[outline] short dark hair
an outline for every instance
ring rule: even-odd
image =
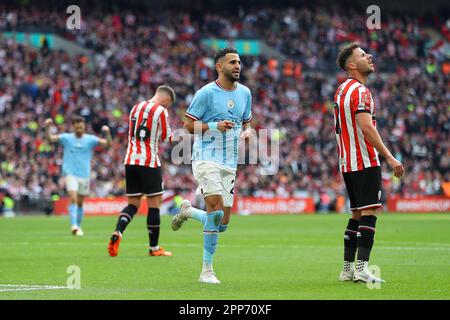
[[[214,57],[214,64],[216,64],[220,58],[227,56],[225,55],[229,53],[234,53],[238,54],[237,50],[233,48],[229,47],[228,47],[221,49],[217,51]]]
[[[79,115],[75,115],[72,117],[72,121],[75,125],[75,123],[79,123],[81,122],[85,123],[85,121],[84,117],[83,117]]]
[[[176,99],[176,95],[175,92],[173,88],[167,85],[160,85],[156,90],[156,92],[160,92],[162,91],[169,95],[171,98],[173,103]]]
[[[353,42],[344,46],[340,51],[337,58],[337,65],[342,69],[345,71],[346,71],[346,64],[348,59],[353,53],[353,52],[355,49],[360,47],[358,43],[354,42]]]

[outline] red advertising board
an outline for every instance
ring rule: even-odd
[[[392,197],[388,198],[387,205],[389,211],[394,212],[450,212],[450,197],[428,196],[417,196],[419,197],[404,198],[396,197]]]
[[[314,203],[312,198],[274,198],[270,199],[250,197],[236,197],[232,211],[236,213],[243,214],[289,214],[310,213],[314,213]],[[126,197],[117,197],[113,198],[86,198],[83,204],[85,215],[117,215],[127,205],[127,201]],[[63,198],[55,202],[54,211],[56,215],[63,215],[68,213],[69,198]],[[161,212],[166,212],[172,201],[173,195],[164,196]],[[142,201],[139,209],[138,214],[146,214],[147,210],[146,201]],[[193,201],[195,196],[193,194],[188,196],[189,200]]]
[[[85,215],[118,215],[127,204],[127,197],[115,197],[113,198],[86,198],[83,203],[83,206]],[[63,215],[68,213],[69,198],[62,198],[54,202],[54,211],[56,215]],[[163,199],[161,207],[161,212],[166,213],[171,205],[174,197],[174,193],[169,191],[163,195]],[[137,214],[147,214],[147,202],[142,199],[141,204]]]
[[[235,197],[233,209],[233,213],[246,214],[304,214],[314,213],[314,202],[312,198],[267,198],[245,197]],[[420,197],[407,198],[393,197],[388,198],[387,205],[388,210],[392,212],[450,212],[450,197],[422,196]],[[84,209],[86,215],[116,215],[127,205],[127,201],[126,197],[116,197],[114,198],[86,198],[83,205]],[[54,211],[56,215],[62,215],[68,213],[69,198],[63,198],[55,202],[55,206]],[[173,194],[168,194],[164,196],[161,212],[166,212],[172,202]],[[147,208],[146,201],[142,201],[138,213],[143,214],[147,214]],[[192,202],[195,196],[190,194],[188,198]]]
[[[127,204],[127,198],[125,197],[97,198],[85,198],[83,202],[84,214],[87,215],[118,215]],[[162,214],[168,213],[169,209],[172,205],[175,194],[171,189],[164,192],[160,210]],[[54,202],[54,211],[56,215],[63,215],[68,214],[69,198],[66,197]],[[147,214],[147,203],[144,196],[137,214]],[[193,192],[184,195],[185,199],[190,200],[192,204],[195,200],[195,193]]]
[[[272,198],[240,197],[236,197],[233,208],[233,212],[237,212],[240,214],[291,214],[310,213],[314,213],[314,202],[312,198]]]
[[[117,197],[115,198],[86,198],[83,203],[84,213],[87,215],[117,215],[127,204],[127,197]],[[63,215],[68,213],[69,198],[62,198],[54,202],[54,211],[56,215]],[[147,212],[147,206],[145,201],[142,201],[138,213],[142,214]]]

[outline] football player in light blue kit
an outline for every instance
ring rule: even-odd
[[[190,105],[186,112],[185,129],[194,134],[194,141],[192,159],[192,167],[194,176],[198,184],[197,192],[203,195],[206,205],[207,212],[194,208],[186,199],[182,202],[180,212],[172,219],[172,229],[177,231],[188,218],[192,218],[201,222],[203,226],[204,243],[203,258],[203,266],[199,281],[206,283],[220,283],[214,272],[212,263],[218,240],[218,233],[226,230],[230,219],[231,209],[233,202],[234,186],[238,161],[238,137],[245,139],[252,137],[252,132],[250,127],[252,99],[250,89],[236,81],[240,78],[241,66],[239,55],[234,48],[225,48],[217,52],[214,58],[215,65],[218,76],[217,80],[206,85],[196,92]]]
[[[71,230],[73,235],[82,236],[83,232],[81,228],[81,224],[83,216],[83,198],[89,194],[89,182],[91,161],[93,153],[93,149],[98,145],[105,147],[109,147],[112,142],[109,126],[103,126],[102,131],[106,137],[105,139],[97,137],[93,135],[85,133],[85,119],[79,116],[74,116],[73,121],[74,133],[64,133],[57,135],[51,134],[50,129],[53,123],[52,118],[45,121],[46,136],[47,140],[53,143],[58,142],[62,144],[63,148],[63,155],[62,174],[65,178],[66,188],[70,198],[69,212],[71,225]]]

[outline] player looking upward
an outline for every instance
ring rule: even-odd
[[[385,282],[369,273],[367,266],[374,241],[377,211],[381,208],[381,171],[378,153],[382,155],[393,170],[396,177],[401,177],[404,172],[403,166],[391,153],[384,144],[376,128],[376,108],[370,90],[365,86],[368,77],[374,70],[372,56],[359,47],[355,42],[343,47],[338,56],[337,63],[348,74],[348,79],[339,86],[334,97],[334,108],[335,130],[339,160],[339,167],[344,179],[351,206],[352,216],[345,231],[344,242],[344,266],[340,276],[340,281],[371,282]],[[354,262],[357,251],[356,271],[354,267]]]
[[[107,148],[111,146],[112,140],[109,127],[104,125],[101,131],[105,134],[105,138],[99,138],[93,135],[85,133],[86,127],[84,118],[80,116],[73,116],[73,133],[64,133],[55,135],[50,132],[53,121],[52,119],[46,119],[45,124],[45,135],[47,140],[52,143],[59,142],[63,147],[63,153],[62,174],[65,178],[66,188],[70,198],[69,211],[72,234],[79,236],[84,234],[81,228],[83,216],[83,198],[89,194],[89,184],[91,161],[93,154],[93,149],[98,145]]]
[[[230,220],[231,208],[233,204],[234,187],[238,156],[238,138],[251,138],[250,122],[252,117],[251,110],[252,99],[250,89],[239,83],[241,68],[241,63],[238,52],[232,48],[225,48],[217,52],[214,58],[215,66],[218,76],[216,80],[204,86],[196,92],[190,105],[186,112],[185,129],[194,135],[192,166],[193,174],[198,184],[197,192],[203,195],[206,205],[207,212],[192,207],[187,199],[183,201],[179,213],[172,219],[172,229],[177,231],[188,218],[192,218],[201,222],[203,229],[204,246],[203,251],[203,266],[199,281],[206,283],[220,283],[214,272],[212,264],[218,241],[218,233],[226,230]]]

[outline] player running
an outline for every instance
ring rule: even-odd
[[[402,163],[395,159],[382,141],[376,127],[376,108],[370,91],[365,86],[368,77],[374,70],[372,56],[360,48],[358,44],[352,43],[343,48],[338,55],[337,63],[348,74],[348,79],[339,86],[334,97],[334,108],[335,130],[339,160],[339,166],[343,176],[350,201],[352,216],[348,223],[344,237],[344,263],[343,270],[340,275],[340,281],[346,281],[378,283],[385,281],[372,275],[368,270],[368,263],[374,240],[377,210],[381,209],[381,171],[378,153],[382,155],[393,170],[396,177],[401,177],[404,172]],[[354,267],[354,262],[357,251],[356,271]]]
[[[90,134],[85,134],[86,126],[84,118],[80,116],[75,116],[72,118],[74,133],[51,134],[50,130],[53,123],[52,119],[46,119],[45,124],[45,135],[47,140],[52,143],[59,142],[63,147],[63,153],[62,174],[65,178],[66,188],[70,198],[69,211],[72,235],[82,236],[84,233],[81,228],[81,224],[83,219],[83,200],[89,193],[90,166],[94,148],[99,145],[105,148],[111,147],[112,139],[109,127],[104,125],[102,128],[105,138],[100,138]]]
[[[159,140],[165,142],[170,141],[171,131],[167,108],[175,101],[175,92],[170,86],[159,86],[151,99],[137,104],[132,108],[129,118],[129,133],[128,146],[124,162],[126,178],[126,195],[129,203],[121,212],[114,232],[111,237],[108,247],[109,254],[113,257],[117,256],[120,242],[124,231],[137,212],[143,195],[146,196],[148,208],[147,219],[147,225],[150,245],[149,256],[172,256],[171,252],[166,251],[158,245],[160,229],[160,207],[164,190],[161,172],[161,163],[159,158],[158,145]]]
[[[218,233],[226,231],[229,221],[232,207],[238,155],[238,138],[251,138],[250,122],[252,117],[251,110],[252,99],[250,89],[236,81],[240,79],[241,63],[238,52],[231,48],[226,48],[217,52],[214,58],[215,65],[218,76],[217,80],[206,85],[196,92],[187,111],[184,126],[190,133],[194,133],[194,140],[192,160],[192,166],[193,174],[198,184],[197,192],[203,195],[206,205],[207,212],[192,207],[188,200],[183,201],[179,213],[172,219],[172,230],[178,230],[189,217],[199,221],[203,226],[204,247],[203,252],[203,266],[199,281],[206,283],[220,283],[214,272],[212,264],[218,241]]]

